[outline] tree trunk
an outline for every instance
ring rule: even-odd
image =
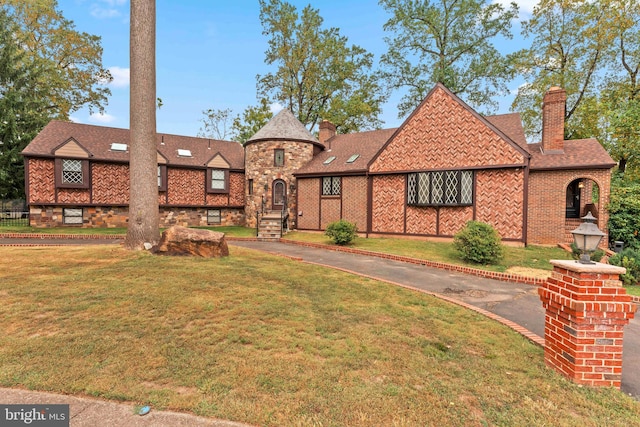
[[[157,172],[156,124],[156,80],[155,57],[155,31],[156,10],[155,0],[131,0],[130,29],[130,153],[130,186],[129,219],[125,244],[128,249],[143,249],[145,242],[155,246],[159,240],[159,214]]]

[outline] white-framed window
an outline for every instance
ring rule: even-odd
[[[83,178],[83,169],[81,160],[69,159],[62,159],[62,184],[82,185],[84,181]]]
[[[473,171],[466,171],[455,170],[451,171],[441,171],[412,173],[407,175],[407,204],[415,206],[468,206],[473,204]]]
[[[82,225],[83,221],[83,208],[63,208],[63,224],[68,225]]]
[[[207,212],[207,223],[211,225],[217,224],[221,224],[221,210],[219,209],[209,209]]]
[[[322,177],[322,196],[333,196],[341,194],[341,181],[340,177]]]

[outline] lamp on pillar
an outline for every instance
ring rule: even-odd
[[[596,250],[600,242],[605,235],[595,224],[596,219],[590,212],[581,218],[583,221],[580,226],[571,232],[573,235],[575,244],[582,254],[578,262],[582,264],[596,264],[590,260],[590,254]]]

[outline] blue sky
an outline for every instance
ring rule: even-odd
[[[256,75],[273,71],[263,62],[268,39],[263,33],[259,18],[259,4],[257,0],[156,0],[157,24],[157,96],[162,98],[164,105],[157,113],[157,131],[167,133],[195,136],[201,127],[202,111],[211,108],[220,109],[231,108],[236,116],[250,105],[256,105]],[[129,127],[129,0],[58,0],[58,6],[66,18],[74,21],[77,30],[101,36],[103,49],[103,66],[109,69],[115,78],[110,87],[112,93],[104,115],[92,114],[83,109],[72,114],[72,119],[77,122],[125,128]],[[349,43],[359,45],[375,55],[377,61],[386,50],[385,33],[382,28],[389,17],[375,0],[342,0],[304,1],[288,0],[300,10],[308,4],[320,10],[326,27],[339,27],[341,34],[348,37]],[[397,105],[402,93],[394,93],[383,109],[384,127],[396,127],[402,122],[397,117]],[[519,36],[520,24],[515,21],[513,29],[515,39],[499,46],[507,53],[526,46]],[[536,0],[517,1],[521,9],[521,19],[526,19]],[[507,113],[511,99],[507,97],[501,101],[500,113]],[[520,82],[514,80],[511,89],[515,90]]]

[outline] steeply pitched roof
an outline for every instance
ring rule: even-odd
[[[312,135],[300,121],[295,117],[291,111],[285,108],[275,116],[254,135],[245,142],[245,145],[258,141],[269,140],[283,140],[304,141],[309,142],[324,148],[323,144],[320,143],[316,137]]]
[[[511,113],[507,114],[497,115],[484,117],[488,121],[521,147],[528,151],[527,143],[523,127],[521,118],[519,113]]]
[[[601,169],[609,169],[615,166],[616,164],[599,142],[593,138],[588,139],[572,140],[564,140],[564,152],[558,153],[542,153],[542,143],[528,144],[529,150],[532,156],[530,164],[531,170],[584,169],[582,168]]]
[[[312,161],[297,171],[294,175],[298,176],[305,175],[312,175],[363,172],[367,170],[369,163],[395,131],[396,129],[388,129],[362,132],[350,134],[337,134],[326,143],[330,143],[330,149],[322,152],[315,156]],[[350,158],[355,157],[356,153],[358,156],[354,161],[347,163]],[[328,161],[331,157],[335,158],[329,163]]]
[[[52,121],[44,128],[22,152],[23,156],[38,156],[52,157],[55,149],[72,139],[90,153],[92,160],[97,160],[123,162],[129,162],[129,152],[111,150],[111,143],[130,144],[130,131],[126,129],[114,128],[58,121]],[[244,150],[241,144],[234,142],[158,133],[156,143],[158,152],[166,159],[168,165],[174,165],[196,167],[204,167],[215,155],[220,154],[230,165],[230,169],[244,170]],[[178,155],[178,150],[187,150],[191,153],[191,157]]]

